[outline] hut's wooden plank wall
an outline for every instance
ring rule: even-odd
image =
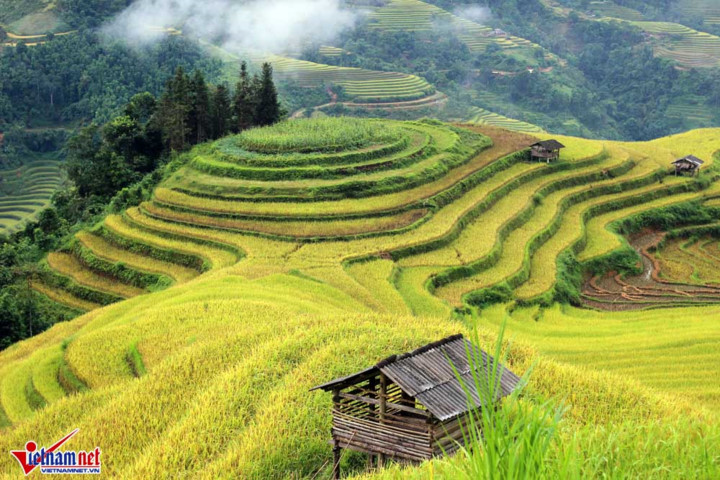
[[[429,413],[425,410],[416,408],[415,400],[403,393],[397,385],[388,381],[384,375],[380,375],[341,391],[337,391],[334,397],[333,422],[332,435],[337,447],[357,450],[371,454],[381,453],[389,457],[420,461],[431,458],[433,454],[433,427]]]
[[[500,365],[495,366],[491,357],[464,339],[462,335],[455,335],[400,356],[394,355],[369,368],[315,387],[333,393],[332,441],[334,458],[333,469],[334,478],[340,478],[341,449],[345,448],[370,454],[369,463],[376,457],[378,466],[382,466],[386,458],[415,462],[454,452],[462,446],[468,432],[470,415],[474,415],[508,395],[519,385],[520,378]],[[497,369],[498,394],[496,399],[486,402],[473,380],[476,375],[490,376],[492,369]]]

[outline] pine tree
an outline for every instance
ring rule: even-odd
[[[203,75],[199,70],[196,70],[190,83],[190,102],[191,106],[190,117],[190,142],[194,144],[198,144],[206,141],[209,137],[209,132],[210,128],[209,121],[210,100],[208,87]]]
[[[217,86],[213,95],[211,109],[211,116],[212,138],[215,139],[220,138],[228,134],[230,130],[230,126],[232,118],[232,108],[229,91],[226,85],[220,85]]]
[[[182,67],[178,67],[175,76],[169,80],[166,86],[166,90],[160,100],[157,115],[163,134],[163,138],[171,150],[177,151],[181,151],[186,148],[188,136],[191,130],[189,127],[189,115],[191,111],[189,93],[189,80]]]
[[[237,84],[235,94],[233,100],[233,110],[235,118],[234,131],[240,132],[249,128],[253,125],[256,105],[256,101],[247,67],[247,63],[243,61],[241,65],[240,79]]]
[[[278,98],[278,94],[273,79],[273,70],[270,63],[264,63],[262,69],[262,75],[260,81],[260,88],[258,92],[258,103],[256,108],[255,121],[256,124],[262,126],[270,125],[279,121],[282,115],[281,108]]]

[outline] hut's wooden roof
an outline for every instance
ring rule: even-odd
[[[450,419],[487,403],[476,387],[473,369],[479,377],[487,379],[493,361],[492,357],[472,344],[461,335],[455,335],[402,355],[394,355],[369,368],[348,376],[336,379],[312,389],[322,389],[327,391],[345,388],[374,376],[380,371],[400,387],[405,393],[417,399],[433,416],[442,421]],[[517,388],[520,378],[503,366],[499,366],[499,392],[495,400],[508,395]],[[472,398],[474,406],[468,402],[468,392]],[[468,351],[473,359],[472,363],[468,361]],[[459,375],[462,379],[462,384],[458,379]]]
[[[689,155],[687,156],[679,159],[673,162],[673,164],[677,164],[683,162],[688,162],[694,164],[692,165],[700,166],[704,164],[704,161],[698,158],[693,155]]]
[[[558,141],[554,139],[549,140],[541,141],[530,146],[534,147],[538,146],[548,150],[558,150],[566,147]]]

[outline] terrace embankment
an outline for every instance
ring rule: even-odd
[[[711,159],[720,146],[709,129],[638,144],[556,137],[566,145],[559,163],[529,163],[523,150],[536,139],[530,135],[487,126],[449,125],[434,121],[405,122],[374,119],[325,118],[292,120],[269,128],[252,130],[193,149],[165,178],[148,201],[121,214],[111,216],[51,257],[35,284],[39,292],[73,306],[103,305],[189,281],[207,271],[227,268],[248,278],[293,272],[336,287],[359,302],[379,311],[425,315],[449,315],[453,308],[480,307],[513,300],[525,304],[581,300],[582,285],[568,278],[568,265],[589,269],[627,247],[613,225],[621,220],[650,210],[719,197],[720,189]],[[669,170],[670,162],[688,148],[709,161],[700,178],[674,177]],[[615,304],[642,287],[618,276],[610,295],[599,291]],[[646,290],[656,304],[666,304],[663,291]],[[689,282],[702,291],[701,282]],[[635,301],[632,308],[648,306]],[[690,304],[706,301],[688,298]]]

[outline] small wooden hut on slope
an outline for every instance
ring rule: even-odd
[[[550,140],[540,141],[530,146],[531,152],[531,160],[536,161],[545,161],[548,163],[559,160],[561,148],[562,149],[566,147],[557,140],[552,139]]]
[[[332,438],[335,478],[339,478],[339,462],[342,448],[363,452],[376,457],[380,467],[386,458],[419,461],[455,451],[463,440],[463,428],[466,432],[468,413],[487,407],[486,395],[479,393],[474,381],[474,375],[486,379],[495,363],[490,356],[459,335],[455,335],[399,356],[392,356],[364,370],[315,387],[310,391],[320,389],[333,393],[333,417]],[[497,364],[498,391],[495,402],[510,394],[519,384],[520,378],[502,366]]]
[[[675,175],[688,174],[692,176],[697,175],[701,167],[704,163],[704,161],[692,155],[687,156],[672,162],[675,167]]]

